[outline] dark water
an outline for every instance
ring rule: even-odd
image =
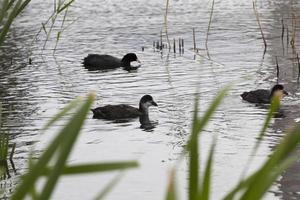
[[[69,161],[71,163],[123,160],[138,160],[141,168],[128,171],[107,199],[162,199],[166,190],[169,171],[177,159],[188,137],[196,87],[200,90],[200,114],[205,110],[218,91],[228,84],[233,83],[233,87],[204,133],[201,142],[201,149],[204,157],[214,135],[218,137],[213,178],[213,199],[219,199],[236,183],[245,165],[267,111],[242,101],[239,96],[243,91],[259,88],[269,88],[276,83],[275,55],[280,65],[280,81],[291,95],[284,100],[282,107],[287,117],[274,120],[250,169],[255,170],[270,154],[281,137],[285,128],[292,126],[300,117],[298,113],[299,92],[297,80],[298,70],[294,53],[286,41],[286,33],[282,44],[281,35],[282,18],[292,34],[292,14],[297,14],[300,4],[295,1],[262,1],[257,3],[263,29],[267,39],[268,49],[265,55],[261,37],[253,11],[251,1],[216,1],[208,44],[211,60],[205,59],[206,51],[200,50],[201,56],[195,56],[192,50],[192,27],[196,30],[197,48],[205,49],[205,40],[211,5],[209,1],[171,1],[168,18],[169,38],[185,38],[185,53],[181,55],[155,52],[152,47],[152,42],[159,39],[160,30],[164,28],[163,20],[164,2],[160,1],[77,1],[70,10],[66,24],[76,20],[63,34],[53,57],[53,50],[55,43],[56,31],[60,28],[61,18],[59,18],[45,50],[41,51],[46,38],[42,34],[38,42],[31,46],[32,38],[50,13],[50,4],[35,0],[15,23],[1,52],[0,91],[0,99],[4,106],[4,128],[9,131],[12,139],[17,145],[15,158],[16,174],[11,170],[12,178],[2,182],[7,196],[17,182],[17,177],[25,170],[29,151],[34,147],[38,153],[61,126],[57,126],[51,131],[42,135],[39,130],[50,118],[74,98],[85,95],[91,91],[97,92],[97,96],[94,106],[109,104],[126,103],[137,106],[140,97],[145,94],[151,94],[160,106],[150,110],[150,118],[159,123],[152,131],[141,130],[138,120],[125,123],[114,123],[88,118]],[[117,173],[109,173],[104,175],[79,176],[62,178],[52,199],[86,199],[94,197]],[[120,57],[129,52],[135,52],[144,65],[136,72],[129,73],[120,69],[107,72],[89,72],[81,66],[82,58],[89,53],[105,53]],[[294,175],[299,167],[298,163],[288,170],[272,188],[265,199],[298,199],[300,178]],[[178,173],[180,197],[185,198],[186,178],[186,162],[179,167]],[[27,59],[32,50],[33,65],[29,65]]]

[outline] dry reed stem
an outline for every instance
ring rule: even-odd
[[[178,45],[180,55],[181,53],[181,38],[179,38],[178,41],[179,47]]]
[[[299,81],[300,73],[300,62],[298,53],[297,52],[297,56],[298,70],[298,79]]]
[[[209,52],[208,49],[208,41],[209,33],[211,25],[213,15],[214,7],[214,3],[215,1],[213,0],[212,3],[211,9],[209,22],[208,25],[206,37],[206,41],[205,44],[208,58],[210,58]]]
[[[283,40],[285,31],[284,20],[282,16],[282,33],[281,38],[283,42]]]
[[[277,76],[277,84],[279,81],[279,66],[277,56],[274,58],[276,58],[276,62]]]
[[[193,48],[195,52],[196,50],[196,45],[195,32],[195,28],[193,28],[193,41],[194,47]]]
[[[176,52],[176,41],[174,37],[173,42],[173,50],[175,54]]]
[[[163,40],[162,42],[163,35],[161,30],[160,35],[160,43],[159,47],[160,45],[160,50],[162,50],[163,46]]]
[[[264,49],[265,47],[264,51],[264,55],[267,49],[267,45],[265,37],[262,29],[260,21],[258,12],[257,11],[255,1],[253,1],[253,8],[256,18],[258,24],[262,37],[264,44]]]
[[[164,18],[165,30],[167,42],[169,47],[169,52],[170,50],[171,47],[169,38],[168,33],[168,25],[167,20],[168,12],[169,4],[169,0],[166,0],[166,10]]]
[[[293,49],[295,49],[296,37],[296,18],[294,14],[292,14],[292,31],[293,29],[292,34],[292,38],[290,42],[291,45]]]
[[[287,25],[287,48],[289,45],[289,30]]]

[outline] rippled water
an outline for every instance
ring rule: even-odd
[[[266,114],[266,110],[241,101],[239,94],[246,90],[271,87],[276,81],[275,55],[281,67],[280,80],[291,94],[284,102],[283,108],[288,117],[274,120],[250,170],[256,169],[274,148],[285,129],[299,117],[297,112],[299,92],[297,81],[297,68],[292,49],[281,42],[281,18],[291,29],[291,15],[298,12],[300,4],[295,1],[265,1],[257,3],[268,45],[268,52],[263,56],[263,43],[252,8],[252,2],[244,0],[216,1],[208,44],[211,60],[204,58],[207,52],[200,50],[201,56],[195,56],[192,50],[192,27],[196,30],[197,48],[205,49],[205,40],[211,5],[210,1],[171,1],[168,16],[169,38],[185,38],[185,51],[183,55],[153,51],[152,42],[158,40],[160,32],[163,27],[164,2],[156,0],[152,1],[82,1],[78,0],[70,10],[66,24],[76,20],[63,34],[54,56],[53,51],[55,44],[55,30],[48,42],[45,51],[40,51],[45,40],[43,36],[30,48],[33,36],[50,13],[49,4],[39,1],[33,1],[14,25],[1,51],[0,98],[4,105],[4,128],[10,132],[12,141],[17,144],[15,159],[17,173],[11,172],[13,177],[3,182],[6,197],[17,182],[17,177],[25,170],[29,152],[35,142],[35,148],[41,150],[55,131],[42,136],[39,130],[48,120],[71,100],[78,96],[83,96],[92,90],[98,94],[94,106],[124,103],[136,106],[141,96],[147,93],[152,95],[159,106],[150,110],[150,118],[159,123],[152,131],[141,130],[138,120],[122,123],[116,123],[88,118],[69,161],[71,163],[136,159],[140,164],[140,168],[128,171],[107,199],[162,199],[165,193],[169,171],[177,159],[188,137],[196,87],[200,90],[200,112],[202,113],[219,90],[229,83],[234,83],[233,87],[204,133],[201,143],[201,149],[205,157],[213,135],[218,136],[213,179],[213,200],[222,197],[237,181],[249,155]],[[82,176],[62,178],[52,199],[91,199],[116,173],[102,175]],[[121,57],[128,52],[135,52],[144,65],[137,71],[129,73],[120,69],[106,72],[96,71],[87,71],[81,64],[83,57],[90,53],[110,54]],[[284,174],[267,195],[265,199],[288,199],[297,198],[300,182],[294,175],[299,168],[297,164]],[[186,162],[179,167],[179,187],[180,195],[185,200],[186,180]],[[30,66],[27,60],[31,49],[33,62]],[[59,22],[54,30],[59,29]]]

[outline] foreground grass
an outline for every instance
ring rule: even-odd
[[[300,124],[291,131],[286,133],[286,134],[275,150],[269,157],[262,166],[249,176],[241,179],[236,186],[232,188],[230,192],[221,199],[228,200],[238,199],[243,200],[255,200],[262,199],[265,194],[285,169],[289,167],[293,163],[300,158],[300,155],[295,153],[296,148],[300,140]],[[228,89],[226,88],[218,94],[202,118],[197,115],[198,105],[198,101],[196,100],[194,112],[193,124],[191,133],[185,153],[189,158],[189,162],[188,181],[189,179],[188,196],[188,200],[210,200],[212,190],[211,185],[211,180],[213,164],[214,150],[216,145],[215,141],[212,143],[207,160],[206,160],[203,172],[199,172],[199,147],[198,138],[201,137],[201,132],[219,105],[225,94]],[[273,115],[279,106],[279,99],[273,99],[271,106],[263,127],[259,134],[258,139],[254,147],[253,151],[255,154],[257,150]],[[166,200],[174,200],[178,199],[176,196],[176,187],[175,178],[176,172],[174,171],[171,176],[166,197]],[[250,158],[249,163],[252,162]]]
[[[82,100],[78,99],[73,101],[54,117],[50,122],[46,124],[44,130],[51,128],[53,124],[60,120],[64,116],[75,110],[75,112],[66,124],[45,150],[37,162],[30,161],[30,165],[28,173],[23,176],[20,183],[10,199],[19,200],[27,198],[45,200],[50,199],[59,178],[66,175],[71,176],[77,174],[100,173],[116,170],[124,170],[137,167],[138,163],[135,161],[103,163],[91,163],[79,165],[67,165],[68,157],[78,136],[94,98],[93,95],[89,95],[86,100]],[[287,134],[262,166],[249,176],[242,178],[239,182],[223,199],[228,200],[238,199],[243,200],[252,200],[261,199],[268,190],[284,170],[299,158],[299,155],[293,153],[295,150],[300,140],[300,124]],[[211,179],[214,163],[213,159],[216,145],[215,139],[211,146],[210,151],[203,170],[199,170],[200,163],[199,152],[200,150],[198,141],[204,128],[208,123],[225,96],[229,88],[226,88],[220,92],[202,117],[198,117],[198,100],[196,99],[191,133],[187,144],[183,154],[179,160],[187,156],[189,160],[188,180],[188,187],[187,194],[189,200],[207,200],[211,199],[212,188],[211,187]],[[274,98],[265,122],[253,151],[256,152],[272,117],[279,105],[279,100]],[[168,200],[177,200],[176,177],[175,167],[172,171],[165,199]],[[103,199],[118,181],[121,178],[118,176],[99,193],[95,199]],[[42,178],[46,180],[41,189],[36,190],[37,182]]]
[[[45,150],[37,162],[31,161],[28,172],[22,177],[19,184],[10,198],[14,200],[29,199],[45,200],[50,199],[59,179],[63,176],[79,174],[100,173],[116,170],[123,170],[137,167],[138,163],[135,161],[103,163],[91,163],[79,165],[68,165],[67,161],[74,144],[77,139],[87,114],[94,99],[93,95],[89,95],[86,100],[76,100],[72,102],[52,119],[43,129],[46,130],[72,110],[77,110],[70,119]],[[252,200],[261,199],[282,172],[300,157],[294,153],[300,139],[300,125],[298,125],[285,136],[274,151],[260,168],[247,177],[243,177],[238,183],[223,199],[226,200],[238,199],[243,200]],[[224,88],[217,96],[203,116],[199,117],[197,112],[198,108],[198,101],[196,98],[191,133],[185,150],[183,156],[188,156],[189,162],[187,195],[189,200],[207,200],[211,199],[211,178],[213,170],[214,161],[213,160],[216,144],[214,141],[211,145],[210,151],[203,170],[199,170],[200,163],[199,152],[200,150],[198,141],[202,131],[225,96],[228,88]],[[0,4],[0,47],[3,43],[5,38],[14,19],[21,13],[31,0],[3,0]],[[63,12],[65,12],[60,31],[57,34],[57,40],[56,45],[63,31],[63,27],[69,6],[75,1],[73,0],[67,1],[58,1],[53,13],[39,31],[37,35],[43,30],[47,38],[43,48],[44,48],[51,32],[57,16]],[[279,104],[279,99],[274,99],[267,117],[254,148],[252,152],[256,153],[261,141],[274,113]],[[177,200],[176,177],[176,170],[174,169],[171,174],[165,200]],[[121,178],[118,176],[101,191],[96,195],[95,199],[103,199],[118,181]],[[6,161],[8,152],[8,140],[3,137],[0,147],[0,156]],[[43,178],[45,182],[39,190],[37,188],[37,182]],[[50,29],[46,30],[46,24],[51,21]]]
[[[21,178],[21,182],[16,189],[11,198],[13,200],[19,200],[27,198],[45,200],[50,199],[53,192],[58,181],[61,176],[68,175],[83,174],[99,172],[106,172],[116,170],[122,170],[139,166],[136,161],[101,163],[91,163],[79,165],[67,165],[67,160],[78,136],[87,114],[90,110],[90,107],[93,101],[94,97],[93,95],[89,95],[85,101],[79,100],[75,100],[59,113],[45,126],[44,130],[48,129],[56,122],[72,110],[77,109],[70,119],[45,150],[43,154],[39,157],[38,162],[30,161],[29,171]],[[39,191],[36,189],[37,183],[41,178],[46,178],[45,182]],[[101,194],[105,194],[112,188],[108,186],[104,189],[99,196],[99,200],[105,196]]]

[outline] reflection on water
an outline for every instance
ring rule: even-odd
[[[4,128],[10,132],[12,140],[17,144],[15,164],[17,172],[24,172],[29,151],[33,141],[40,141],[35,145],[37,150],[42,150],[52,134],[41,135],[39,129],[60,109],[77,96],[82,96],[93,90],[98,94],[94,107],[109,104],[125,104],[136,105],[141,95],[148,94],[154,95],[159,107],[150,111],[152,120],[158,121],[153,128],[141,127],[138,119],[123,123],[117,123],[92,119],[92,114],[88,118],[69,162],[74,163],[115,160],[137,159],[141,166],[138,170],[129,171],[120,183],[109,196],[110,199],[162,199],[167,183],[168,169],[174,164],[188,137],[196,88],[199,88],[200,100],[200,113],[202,113],[219,90],[229,83],[234,82],[234,86],[206,129],[201,140],[201,147],[205,156],[211,141],[211,136],[217,134],[218,138],[214,169],[213,200],[223,196],[237,181],[250,153],[267,111],[242,101],[239,96],[242,92],[259,88],[269,88],[276,82],[275,55],[281,68],[280,81],[291,95],[284,101],[286,117],[275,119],[251,168],[253,171],[268,156],[279,139],[281,131],[293,121],[297,110],[295,101],[300,95],[296,81],[297,69],[291,48],[286,46],[282,49],[281,34],[281,22],[282,16],[287,24],[291,23],[290,16],[299,9],[299,3],[294,1],[259,1],[257,4],[268,45],[267,54],[263,57],[263,45],[252,7],[252,2],[244,0],[216,1],[208,43],[211,60],[193,54],[192,27],[196,32],[197,46],[203,49],[209,17],[211,1],[172,1],[169,9],[168,24],[170,38],[184,38],[185,46],[184,54],[174,54],[167,51],[160,53],[153,51],[152,42],[158,40],[163,24],[164,3],[160,1],[91,1],[76,1],[70,12],[68,20],[79,19],[64,32],[54,57],[52,49],[55,45],[56,37],[54,33],[42,55],[43,37],[32,47],[29,46],[33,36],[47,16],[49,4],[35,0],[14,25],[8,38],[0,53],[1,66],[0,77],[0,99],[4,106]],[[63,178],[52,199],[91,199],[115,174],[82,177]],[[109,71],[89,71],[82,66],[82,59],[89,53],[109,54],[119,57],[129,52],[135,52],[143,64],[136,72],[128,72],[121,69]],[[297,168],[297,164],[288,170],[265,198],[270,199],[289,199],[287,196],[296,198],[297,187],[288,187],[295,184],[299,186],[293,171]],[[179,167],[179,186],[182,199],[184,198],[186,164]],[[5,187],[12,188],[18,181],[13,176]],[[28,65],[28,52],[33,49],[32,64]],[[61,128],[57,124],[52,133]],[[83,188],[89,187],[88,194]],[[46,16],[38,19],[34,16]]]

